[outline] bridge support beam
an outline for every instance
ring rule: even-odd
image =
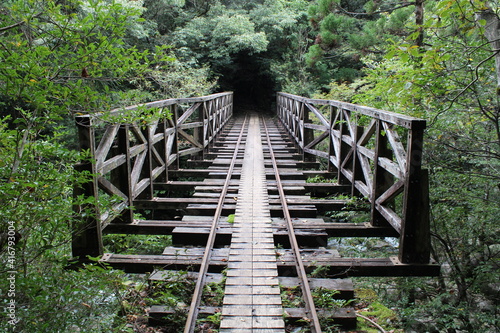
[[[431,244],[430,243],[429,190],[428,170],[422,170],[421,166],[423,142],[423,130],[412,130],[409,136],[409,145],[412,147],[410,151],[414,152],[413,156],[407,156],[407,176],[405,185],[403,215],[401,230],[399,260],[404,263],[420,263],[425,264],[429,262]]]
[[[76,216],[82,217],[73,221],[72,230],[72,255],[81,261],[85,261],[87,256],[97,257],[103,254],[102,235],[97,204],[98,198],[98,182],[95,176],[96,172],[96,166],[90,158],[76,165],[74,170],[78,173],[85,174],[89,179],[83,183],[75,185],[73,193],[74,201],[73,210]],[[78,132],[79,146],[80,151],[88,153],[91,157],[95,155],[95,132],[93,127],[91,118],[88,116],[79,116],[75,119]]]
[[[309,111],[307,107],[304,107],[304,103],[301,105],[303,118],[302,120],[303,134],[303,146],[301,150],[303,157],[303,161],[306,162],[314,162],[316,159],[315,155],[306,152],[305,149],[308,145],[314,141],[314,133],[313,129],[306,127],[306,124],[310,124],[311,122],[310,118],[309,117]]]
[[[388,140],[386,135],[383,135],[382,120],[377,120],[375,134],[375,146],[374,169],[373,180],[372,197],[370,198],[371,204],[371,224],[374,226],[384,226],[388,225],[388,221],[377,208],[376,200],[389,189],[394,182],[394,177],[381,165],[380,160],[383,158],[392,159],[392,151],[388,149]]]

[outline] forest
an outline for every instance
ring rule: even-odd
[[[72,208],[80,198],[73,196],[73,185],[85,182],[89,174],[75,172],[73,165],[89,157],[77,150],[74,116],[162,99],[199,96],[221,91],[235,91],[235,103],[272,113],[275,93],[281,91],[308,97],[347,101],[426,119],[424,165],[430,175],[432,258],[443,267],[437,278],[360,278],[357,302],[371,308],[373,319],[390,332],[500,332],[500,227],[500,2],[496,0],[37,0],[2,0],[0,7],[0,259],[0,332],[170,332],[148,326],[145,310],[152,302],[145,281],[95,263],[71,271],[71,227],[77,217]],[[155,247],[155,238],[132,238],[124,240],[110,238],[110,247]]]

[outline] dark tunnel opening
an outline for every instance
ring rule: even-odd
[[[275,89],[275,82],[269,70],[269,63],[264,59],[257,56],[240,53],[236,57],[232,65],[220,71],[221,76],[219,80],[220,91],[234,91],[234,113],[246,112],[251,110],[263,113],[269,113],[274,112],[275,98],[276,94]]]

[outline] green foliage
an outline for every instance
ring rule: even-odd
[[[103,242],[105,246],[105,252],[127,254],[161,254],[166,247],[172,245],[171,235],[112,235],[111,234],[103,236]]]
[[[200,320],[198,321],[205,322],[209,322],[213,324],[217,327],[219,327],[222,319],[222,312],[215,312],[214,314],[210,315],[207,316],[206,319]]]
[[[306,181],[306,183],[337,183],[337,179],[335,178],[330,178],[332,179],[327,178],[324,178],[324,177],[320,175],[315,175],[317,176],[307,178]]]
[[[483,332],[495,326],[491,311],[483,305],[493,301],[490,281],[497,279],[494,266],[498,257],[497,244],[499,230],[495,222],[499,214],[500,193],[498,185],[500,179],[498,98],[496,85],[499,74],[495,69],[494,52],[485,36],[484,21],[476,19],[493,3],[481,1],[442,1],[427,4],[423,29],[426,33],[424,47],[415,46],[416,33],[408,34],[406,40],[394,36],[384,61],[370,61],[364,81],[372,87],[353,97],[356,102],[428,119],[430,124],[426,134],[425,167],[430,170],[431,178],[430,191],[434,258],[446,267],[438,284],[399,286],[407,297],[397,306],[405,309],[406,325],[417,330],[444,330],[449,327],[459,330]],[[383,27],[391,31],[415,29],[414,24],[407,19],[411,13],[409,8],[385,19]],[[422,294],[439,296],[415,298],[417,288],[423,289]]]
[[[232,62],[232,57],[238,53],[243,52],[251,54],[265,51],[268,44],[267,36],[262,32],[255,31],[255,27],[254,23],[250,21],[249,17],[241,14],[235,11],[227,10],[222,4],[211,8],[206,16],[195,18],[187,23],[184,27],[178,29],[174,32],[172,41],[178,48],[177,52],[181,59],[189,60],[192,59],[199,63],[210,63],[212,68],[216,69],[226,66]]]
[[[329,267],[327,266],[322,265],[318,265],[310,274],[311,277],[316,278],[326,278],[328,275]]]
[[[317,308],[330,309],[330,310],[342,308],[347,306],[348,301],[343,300],[341,299],[337,299],[336,295],[340,292],[336,290],[331,290],[321,287],[316,288],[312,291],[312,295],[314,303]]]
[[[208,79],[212,76],[211,71],[208,67],[201,67],[197,68],[177,60],[175,60],[158,69],[152,69],[148,74],[148,78],[143,80],[137,80],[132,83],[137,85],[138,89],[133,91],[144,94],[144,91],[149,92],[148,100],[159,100],[169,98],[176,98],[202,96],[207,95],[213,92],[217,83],[215,79]],[[124,98],[130,103],[134,99],[128,95]],[[139,99],[135,104],[142,102]]]
[[[395,256],[398,254],[397,241],[391,238],[368,238],[350,237],[348,238],[330,238],[328,242],[333,246],[338,249],[341,255],[347,257],[375,258]],[[360,221],[366,222],[366,219]],[[352,222],[348,220],[347,222]]]
[[[85,157],[67,149],[64,139],[73,133],[64,127],[63,119],[74,113],[90,112],[111,106],[110,94],[104,95],[100,92],[110,92],[110,84],[145,71],[148,65],[148,52],[140,52],[133,48],[126,47],[122,39],[128,29],[141,22],[137,8],[113,2],[106,3],[88,2],[67,2],[64,6],[50,1],[11,1],[3,10],[8,13],[2,23],[7,29],[0,37],[0,77],[1,115],[0,140],[2,144],[0,152],[0,178],[4,180],[0,185],[0,197],[2,213],[2,231],[8,221],[13,221],[22,240],[18,247],[18,268],[27,273],[29,263],[42,255],[50,255],[45,251],[68,243],[73,219],[72,204],[78,201],[72,197],[72,185],[85,181],[86,176],[74,172],[72,165]]]
[[[225,278],[220,282],[211,282],[206,284],[203,291],[202,299],[202,303],[207,306],[218,307],[222,307],[223,303],[225,283]]]
[[[320,27],[321,30],[332,31],[337,31],[342,27],[344,19],[343,16],[337,15],[330,13],[326,17],[325,16],[321,22]]]
[[[308,52],[305,56],[306,63],[310,66],[312,66],[318,62],[322,57],[324,53],[322,49],[319,45],[314,45],[310,47]]]
[[[358,93],[360,88],[363,84],[363,81],[358,81],[352,84],[348,84],[344,82],[339,84],[333,80],[329,85],[329,91],[326,93],[314,94],[313,98],[323,99],[330,100],[336,100],[346,102],[351,102]]]
[[[303,301],[301,288],[300,286],[292,287],[285,287],[280,285],[282,304],[284,308],[292,308],[303,307],[304,305],[304,301]]]
[[[260,80],[260,76],[271,88],[276,83],[276,88],[298,93],[304,91],[311,94],[317,87],[309,78],[303,60],[309,41],[309,30],[306,18],[306,12],[310,2],[305,0],[253,1],[217,1],[185,2],[181,4],[175,4],[171,1],[146,1],[145,5],[148,9],[144,15],[155,23],[162,35],[155,37],[157,41],[176,45],[174,52],[181,61],[193,68],[207,66],[211,72],[211,77],[223,75],[224,87],[238,81],[252,80],[244,71],[249,71]],[[246,59],[252,56],[252,64],[242,63]]]
[[[97,265],[90,265],[78,271],[64,270],[58,264],[45,263],[38,265],[33,265],[30,276],[16,275],[16,319],[15,332],[35,333],[40,332],[118,332],[125,327],[125,321],[117,316],[117,310],[120,304],[122,287],[121,282],[122,273],[111,271]],[[6,317],[6,313],[2,310],[0,324],[0,330],[7,333],[13,330]],[[9,301],[7,293],[1,292],[0,303],[3,309]],[[1,291],[8,290],[7,280],[2,277],[0,281],[0,287]]]
[[[302,14],[307,7],[307,1],[275,1],[267,0],[261,5],[256,5],[249,13],[251,20],[259,31],[265,32],[267,39],[271,42],[276,41],[280,41],[286,38],[293,38],[293,36],[282,36],[283,33],[287,33],[293,31],[294,27],[301,24],[300,19],[304,15]],[[270,48],[273,45],[269,45]]]
[[[322,15],[326,16],[327,15],[334,10],[335,6],[335,5],[340,3],[340,0],[318,0],[318,12]]]
[[[413,8],[412,3],[397,5],[391,1],[353,1],[347,2],[327,0],[318,0],[309,7],[308,14],[313,31],[316,35],[313,45],[310,45],[306,60],[311,72],[323,88],[333,79],[339,83],[346,82],[353,82],[362,75],[359,69],[369,64],[370,59],[380,60],[383,53],[383,48],[392,40],[398,40],[403,36],[409,35],[412,31],[408,24],[412,18]],[[329,75],[320,75],[325,72]]]
[[[73,165],[88,158],[86,152],[77,153],[73,120],[75,114],[98,112],[129,103],[121,100],[126,96],[138,102],[152,96],[148,91],[140,90],[123,92],[141,82],[147,81],[153,65],[158,72],[174,60],[163,46],[140,50],[130,43],[144,39],[151,29],[140,17],[143,9],[137,1],[64,1],[10,0],[0,5],[0,130],[0,258],[4,264],[0,272],[2,290],[6,290],[7,277],[15,273],[15,296],[2,296],[2,304],[15,300],[17,308],[17,322],[8,328],[26,332],[71,331],[92,332],[121,330],[124,323],[116,317],[119,304],[117,298],[119,273],[108,272],[98,266],[91,266],[79,271],[64,271],[63,267],[68,264],[73,225],[83,216],[92,215],[92,211],[73,212],[72,205],[95,204],[95,198],[73,197],[72,189],[88,180],[89,174],[75,172]],[[103,198],[98,199],[105,209],[113,200]],[[10,231],[15,235],[12,240],[6,237]],[[7,327],[2,320],[2,330]]]
[[[388,308],[380,302],[372,302],[367,309],[365,309],[359,313],[364,316],[369,318],[373,318],[376,323],[382,327],[387,330],[393,329],[395,324],[398,320],[397,314],[392,310]],[[359,316],[357,321],[359,330],[363,330],[369,332],[378,332],[378,330],[373,329],[369,322],[360,317]]]
[[[139,51],[132,47],[125,47],[123,38],[129,28],[137,30],[140,12],[135,7],[129,7],[113,2],[70,2],[64,7],[53,2],[29,1],[18,0],[12,3],[4,24],[8,26],[20,22],[26,22],[18,27],[10,29],[2,36],[0,82],[0,94],[3,98],[3,108],[14,110],[31,126],[35,118],[37,124],[58,120],[49,117],[60,116],[69,112],[90,112],[109,107],[111,101],[103,96],[97,99],[96,92],[110,87],[109,82],[117,81],[136,76],[147,68],[146,61],[149,53]]]
[[[327,30],[326,31],[322,31],[320,37],[321,35],[321,41],[326,45],[331,46],[335,46],[338,42],[340,38],[340,36]]]
[[[171,307],[175,309],[182,309],[189,305],[195,286],[195,281],[189,277],[186,271],[180,271],[176,272],[172,271],[167,271],[166,278],[164,281],[154,281],[150,283],[149,290],[149,298],[148,303],[151,305],[163,305]]]

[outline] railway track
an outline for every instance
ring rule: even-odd
[[[225,161],[214,168],[223,168],[211,175],[227,174],[224,183],[215,190],[218,200],[203,257],[201,261],[191,304],[184,329],[185,333],[194,332],[200,311],[200,304],[211,260],[221,216],[230,188],[235,192],[233,198],[236,203],[227,263],[225,282],[225,294],[222,306],[222,319],[220,325],[220,332],[258,331],[267,332],[281,332],[285,331],[284,312],[279,285],[278,270],[269,201],[269,189],[273,188],[281,207],[281,213],[289,242],[288,261],[293,264],[287,268],[292,272],[298,273],[295,282],[300,288],[304,305],[302,317],[307,318],[311,332],[321,332],[321,327],[312,295],[311,289],[294,229],[283,184],[280,175],[274,146],[289,152],[291,151],[274,124],[267,119],[252,114],[237,122],[225,139],[223,148],[218,151]],[[216,197],[202,192],[196,196],[207,200]],[[233,175],[239,178],[237,190],[234,189]],[[266,172],[266,164],[271,167],[272,173]],[[234,172],[236,167],[241,168],[238,174]],[[267,182],[267,178],[273,179],[273,183]],[[288,167],[292,166],[293,162],[288,161]],[[264,159],[264,147],[267,153]],[[233,149],[232,155],[227,151]]]
[[[217,233],[221,229],[220,224],[224,204],[229,197],[236,201],[235,211],[227,257],[227,269],[225,275],[225,295],[222,306],[222,319],[219,332],[231,332],[259,330],[267,332],[283,332],[285,328],[278,270],[269,203],[268,187],[275,187],[280,204],[291,249],[288,253],[288,259],[295,267],[289,267],[290,271],[299,272],[298,277],[292,284],[300,285],[305,304],[304,315],[310,320],[312,333],[321,331],[318,317],[311,294],[309,283],[301,258],[297,240],[294,235],[292,221],[278,169],[278,163],[272,146],[271,135],[265,120],[255,114],[238,120],[226,136],[222,148],[216,150],[218,154],[213,167],[216,171],[211,175],[218,178],[220,174],[226,174],[225,181],[216,187],[198,187],[194,197],[218,200],[207,237],[207,241],[196,277],[196,282],[191,303],[183,332],[194,332],[201,309],[200,305],[204,287],[211,276],[208,272],[215,251],[218,255],[221,250],[214,249]],[[274,174],[273,183],[267,183],[265,160],[269,161]],[[188,209],[195,209],[197,204],[193,203]],[[264,160],[264,147],[266,147],[267,156]],[[277,128],[273,126],[275,137]],[[176,232],[184,232],[180,227]],[[237,178],[238,184],[234,186]],[[261,134],[261,126],[264,130]]]
[[[217,329],[221,332],[284,332],[292,325],[305,325],[310,332],[320,332],[332,323],[349,328],[355,328],[356,316],[352,308],[323,309],[314,304],[313,290],[336,290],[334,297],[346,300],[354,299],[353,282],[346,276],[367,275],[428,275],[423,267],[402,265],[387,258],[341,258],[337,251],[326,247],[328,238],[349,236],[370,237],[396,236],[392,228],[367,224],[326,222],[316,216],[327,210],[340,210],[346,207],[346,200],[312,199],[308,194],[318,196],[349,191],[345,186],[331,183],[307,183],[306,178],[318,175],[330,176],[327,172],[308,170],[319,166],[313,162],[305,162],[282,128],[269,118],[252,114],[244,117],[234,117],[202,160],[187,160],[186,168],[169,171],[170,178],[167,182],[155,184],[155,190],[162,194],[147,200],[135,199],[134,206],[148,218],[127,224],[112,223],[103,231],[109,233],[172,234],[172,246],[167,246],[161,254],[147,255],[105,254],[102,261],[112,266],[131,272],[152,272],[149,278],[155,284],[167,283],[181,271],[187,282],[193,286],[191,304],[180,309],[170,305],[157,305],[150,307],[149,316],[152,323],[165,323],[165,319],[181,311],[186,318],[184,327],[178,327],[178,332],[204,332],[199,323],[206,317],[218,315],[221,319]],[[205,288],[210,282],[224,286],[224,299],[214,306],[203,303]],[[311,277],[311,272],[321,268],[326,278]],[[291,305],[287,297],[300,298],[298,302]]]
[[[226,172],[226,176],[225,181],[221,188],[216,210],[214,214],[208,238],[195,287],[185,326],[184,332],[189,333],[194,332],[196,323],[198,318],[199,310],[203,289],[206,283],[207,274],[211,259],[223,206],[228,192],[233,172],[235,169],[236,162],[240,153],[240,148],[244,139],[244,135],[247,129],[248,117],[245,117],[240,127],[241,127],[234,146],[234,151]]]
[[[310,324],[311,332],[316,333],[321,332],[321,326],[314,302],[311,289],[305,269],[297,239],[295,235],[295,231],[290,213],[288,209],[288,205],[283,185],[282,183],[276,158],[271,140],[269,131],[265,119],[262,119],[263,127],[269,153],[269,157],[272,163],[278,193],[282,208],[287,231],[289,236],[296,271],[298,276],[301,289],[304,300],[306,314]]]

